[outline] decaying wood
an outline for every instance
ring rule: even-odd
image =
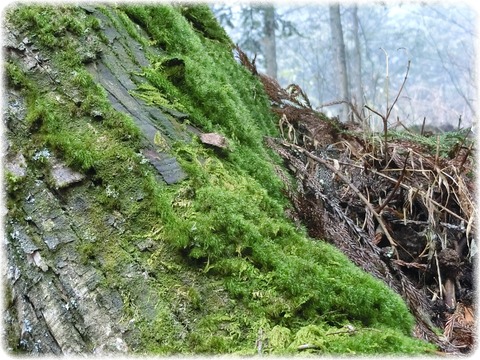
[[[279,115],[279,126],[282,138],[265,137],[265,144],[281,156],[294,179],[279,167],[274,168],[285,184],[285,193],[291,199],[295,219],[301,220],[308,230],[310,236],[331,242],[357,265],[384,282],[403,297],[416,319],[415,335],[436,344],[442,352],[465,353],[473,348],[473,324],[475,304],[473,294],[473,259],[477,255],[474,236],[476,232],[475,217],[473,167],[471,156],[473,145],[460,144],[448,157],[440,156],[439,151],[433,153],[417,143],[404,139],[384,141],[383,137],[368,138],[362,133],[351,129],[312,110],[309,103],[299,101],[272,79],[258,73],[255,67],[241,50],[237,49],[242,64],[261,80],[272,103],[272,111]],[[296,93],[306,97],[296,84]],[[438,328],[444,329],[444,336],[438,336]]]

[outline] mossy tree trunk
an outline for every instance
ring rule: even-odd
[[[264,136],[278,136],[277,122],[261,83],[239,65],[232,53],[233,45],[206,6],[42,6],[21,4],[7,12],[5,49],[6,61],[6,190],[7,212],[5,224],[5,342],[8,351],[29,354],[226,354],[294,354],[303,342],[323,344],[324,353],[359,352],[426,352],[432,347],[411,337],[413,319],[401,298],[376,279],[354,266],[346,257],[326,242],[312,240],[287,217],[283,185],[274,170],[282,161],[264,147]],[[352,322],[359,331],[346,337],[340,329]],[[316,125],[327,119],[314,117]],[[372,330],[382,335],[368,337]]]

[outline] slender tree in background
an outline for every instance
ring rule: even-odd
[[[475,118],[476,114],[475,100],[473,102],[473,97],[469,90],[475,87],[476,76],[474,71],[468,71],[460,72],[457,70],[463,66],[457,63],[454,55],[455,52],[445,46],[446,40],[442,43],[435,40],[429,25],[432,20],[425,15],[422,15],[422,23],[424,24],[427,41],[429,45],[433,48],[439,60],[439,64],[445,75],[450,80],[452,87],[462,99]],[[468,35],[474,35],[469,28],[464,27],[462,23],[449,20],[448,16],[440,10],[432,7],[430,12],[436,15],[436,19],[440,19],[440,21],[450,21],[452,32],[455,32],[457,40],[467,58],[475,50],[466,43],[465,39],[468,39]],[[461,83],[467,83],[470,82],[471,87],[465,86]]]
[[[265,60],[266,70],[267,75],[273,78],[277,79],[277,65],[276,44],[276,40],[275,31],[276,27],[275,14],[275,9],[273,5],[268,5],[263,8],[263,52]]]
[[[361,45],[359,31],[359,24],[358,9],[357,5],[353,5],[351,11],[352,9],[352,27],[354,48],[353,51],[352,64],[351,79],[353,92],[352,101],[358,113],[358,114],[362,115],[364,103],[364,95],[362,77]]]
[[[293,21],[288,20],[288,14],[279,14],[276,7],[270,4],[258,5],[240,5],[232,8],[226,5],[217,4],[212,6],[212,10],[217,18],[224,27],[228,28],[231,36],[238,45],[251,57],[256,57],[256,64],[259,70],[276,79],[278,76],[277,58],[278,48],[278,40],[286,40],[294,35],[301,36],[298,31]]]
[[[350,100],[348,85],[348,79],[347,66],[345,52],[345,48],[340,13],[340,6],[337,4],[329,5],[330,23],[333,49],[335,56],[335,62],[338,75],[338,83],[340,100],[349,102]],[[343,103],[342,106],[342,112],[341,116],[345,121],[349,113],[349,107],[347,103]]]

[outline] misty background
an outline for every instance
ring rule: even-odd
[[[476,106],[477,92],[475,76],[475,51],[477,15],[474,8],[462,3],[435,4],[409,3],[386,4],[382,2],[374,2],[367,4],[334,4],[286,5],[278,3],[251,4],[243,3],[233,5],[211,4],[215,15],[230,36],[256,63],[258,70],[276,79],[284,88],[291,84],[298,84],[307,95],[313,108],[332,116],[338,116],[341,120],[356,119],[352,107],[368,122],[372,129],[380,129],[382,121],[379,116],[364,106],[383,114],[394,101],[404,81],[404,87],[388,120],[390,128],[398,128],[402,124],[406,126],[421,125],[423,121],[442,130],[451,130],[472,125],[476,118]]]

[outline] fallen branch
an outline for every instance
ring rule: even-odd
[[[473,141],[468,148],[459,166],[459,171],[461,171],[466,161],[472,150],[473,146]]]
[[[308,350],[311,349],[318,350],[321,348],[317,345],[311,344],[303,344],[299,346],[298,345],[297,350],[300,351]]]
[[[383,203],[377,210],[380,215],[381,212],[385,207],[391,200],[400,186],[402,182],[406,172],[406,167],[408,159],[410,155],[410,151],[409,151],[405,159],[405,160],[402,172],[396,184],[395,184],[394,188],[387,198]]]
[[[428,265],[426,264],[422,264],[414,262],[408,262],[408,263],[402,260],[393,260],[394,263],[400,266],[404,266],[408,268],[415,268],[424,271],[424,272],[427,271],[428,267]]]

